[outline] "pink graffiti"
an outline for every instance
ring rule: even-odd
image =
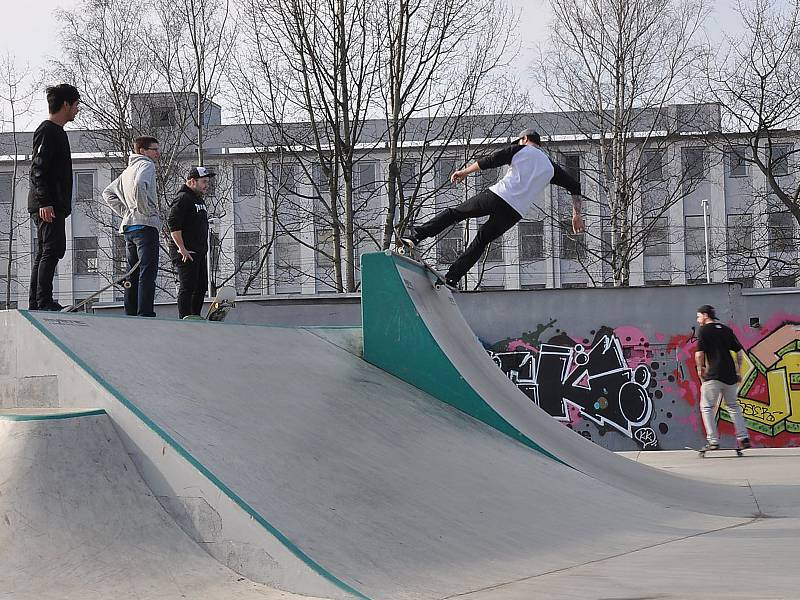
[[[532,353],[537,353],[538,349],[534,346],[525,342],[524,340],[520,339],[512,341],[508,344],[507,349],[508,352],[513,352],[522,349]]]

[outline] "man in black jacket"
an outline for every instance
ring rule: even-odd
[[[190,315],[200,315],[208,286],[208,274],[206,258],[208,247],[208,221],[206,207],[203,197],[208,191],[211,179],[216,174],[201,166],[191,168],[188,173],[185,184],[181,187],[171,208],[168,224],[172,240],[170,247],[170,256],[178,274],[179,284],[177,302],[180,319]]]
[[[475,237],[463,253],[453,262],[445,276],[448,285],[455,287],[477,261],[492,241],[500,237],[523,217],[548,184],[556,185],[566,189],[571,193],[573,210],[572,225],[574,233],[582,233],[584,226],[581,210],[581,183],[551,161],[542,150],[540,144],[540,135],[533,128],[521,131],[517,144],[506,147],[453,173],[450,178],[453,183],[461,183],[469,174],[506,165],[511,167],[500,181],[466,201],[454,207],[444,209],[424,224],[410,230],[403,238],[403,242],[413,247],[424,239],[435,236],[456,223],[469,218],[488,217],[487,221],[480,226]]]
[[[28,210],[37,228],[37,250],[33,261],[29,295],[29,309],[59,311],[63,307],[53,300],[53,280],[58,261],[63,257],[66,251],[65,220],[71,214],[72,192],[72,169],[70,145],[63,125],[74,120],[79,110],[80,95],[76,88],[66,83],[46,88],[49,118],[41,123],[34,133],[28,204]]]

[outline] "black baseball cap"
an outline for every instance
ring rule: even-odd
[[[716,315],[716,310],[712,305],[704,304],[698,308],[696,312],[700,313],[705,314],[714,319]]]
[[[197,179],[206,177],[211,178],[215,177],[216,173],[212,172],[207,168],[203,166],[196,167],[192,167],[188,172],[186,179]]]

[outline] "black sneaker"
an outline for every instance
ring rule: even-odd
[[[409,247],[413,249],[419,244],[420,240],[417,235],[416,231],[413,225],[411,225],[406,228],[405,234],[401,238],[401,242]]]
[[[459,289],[459,279],[454,279],[447,277],[445,279],[445,284],[452,289],[457,290]]]
[[[738,439],[738,444],[740,449],[748,449],[752,447],[752,445],[749,437],[746,437],[739,440]]]
[[[700,450],[704,452],[709,451],[718,450],[720,446],[719,447],[719,443],[708,443]]]

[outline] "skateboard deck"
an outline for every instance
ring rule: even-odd
[[[402,235],[396,225],[394,229],[396,244],[395,244],[397,253],[403,256],[407,256],[419,264],[434,277],[433,287],[438,290],[444,286],[454,292],[459,292],[458,288],[447,283],[445,278],[442,274],[432,267],[421,257],[416,248],[405,243],[402,239]]]
[[[104,286],[83,300],[75,304],[63,308],[60,312],[75,312],[90,303],[104,292],[114,286],[118,285],[128,290],[131,286],[130,277],[139,267],[141,261],[137,261],[134,266],[121,277]]]
[[[736,447],[720,447],[716,449],[710,450],[698,449],[690,447],[686,447],[686,449],[695,450],[700,458],[705,458],[706,454],[710,454],[722,452],[735,452],[737,457],[743,456],[743,449]]]
[[[206,320],[219,322],[224,321],[227,315],[235,306],[236,291],[233,287],[225,286],[219,289],[215,297],[212,301],[205,318]]]

